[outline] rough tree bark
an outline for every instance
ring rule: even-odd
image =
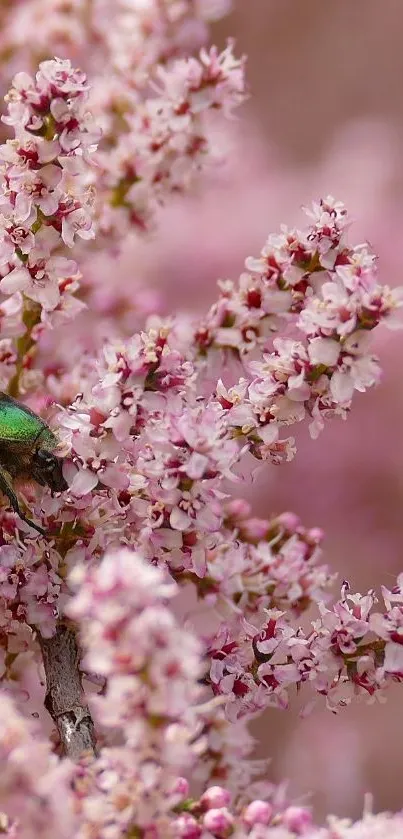
[[[85,753],[96,753],[96,745],[94,727],[90,712],[84,698],[79,664],[80,656],[75,633],[72,627],[64,623],[59,623],[55,635],[49,638],[38,637],[42,653],[46,678],[46,689],[45,706],[57,726],[63,749],[64,754],[73,760],[77,760]]]

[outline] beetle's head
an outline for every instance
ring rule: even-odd
[[[47,428],[46,431],[39,439],[32,458],[32,476],[39,484],[49,486],[52,491],[58,492],[62,492],[68,489],[68,485],[63,476],[62,468],[64,459],[58,456],[53,452],[57,441],[53,434]]]

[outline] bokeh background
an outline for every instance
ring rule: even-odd
[[[257,254],[267,234],[283,223],[304,223],[300,206],[329,193],[344,201],[355,219],[349,238],[356,243],[368,239],[378,256],[381,281],[393,285],[403,284],[403,101],[401,90],[403,71],[403,6],[400,0],[340,0],[336,3],[310,0],[235,0],[233,14],[216,25],[213,38],[222,45],[228,34],[235,35],[238,50],[247,53],[250,100],[237,121],[230,126],[228,141],[232,149],[229,167],[186,204],[181,203],[164,216],[156,250],[145,257],[147,275],[183,308],[202,309],[214,299],[216,277],[237,277],[247,254]],[[382,333],[376,336],[376,351],[381,358],[385,376],[377,389],[357,398],[348,423],[337,421],[327,426],[319,441],[311,442],[305,429],[298,433],[299,451],[293,463],[261,472],[251,490],[256,515],[291,509],[300,514],[305,524],[324,527],[326,558],[342,580],[347,578],[354,591],[390,586],[403,565],[403,333]],[[372,792],[374,809],[402,809],[401,775],[403,760],[402,687],[388,693],[386,703],[355,705],[334,716],[319,703],[312,715],[301,721],[297,702],[288,712],[270,710],[255,727],[259,756],[271,754],[270,780],[289,779],[292,795],[310,800],[319,820],[329,812],[358,817],[362,811],[365,792]]]

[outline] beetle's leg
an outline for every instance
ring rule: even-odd
[[[46,535],[45,531],[25,516],[22,512],[20,508],[18,499],[8,480],[7,474],[0,466],[0,491],[7,497],[14,512],[16,512],[20,518],[22,520],[42,535]]]
[[[0,466],[0,490],[9,500],[12,508],[20,517],[21,515],[18,499],[11,486],[8,480],[7,474]]]

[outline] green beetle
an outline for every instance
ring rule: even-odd
[[[20,402],[0,391],[0,490],[9,500],[12,508],[20,518],[44,536],[44,530],[30,520],[21,512],[18,499],[13,489],[12,478],[32,479],[43,486],[49,486],[52,491],[59,492],[65,491],[68,487],[62,472],[63,459],[54,453],[59,441],[44,420]]]

